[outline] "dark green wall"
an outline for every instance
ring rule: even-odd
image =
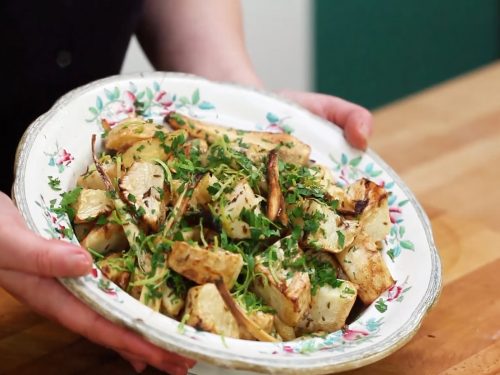
[[[316,90],[337,95],[372,108],[379,106],[492,61],[500,56],[500,0],[315,0],[315,78]]]

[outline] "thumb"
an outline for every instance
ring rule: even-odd
[[[35,274],[39,276],[54,277],[64,277],[81,276],[90,272],[92,264],[92,259],[89,253],[84,249],[78,246],[58,240],[47,240],[24,228],[14,228],[10,231],[0,230],[0,269],[13,270]]]
[[[62,241],[44,239],[28,229],[19,213],[8,197],[0,192],[0,269],[31,273],[39,276],[60,277],[80,276],[90,272],[92,264],[92,258],[86,250],[78,246]]]

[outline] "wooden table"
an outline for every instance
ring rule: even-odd
[[[390,357],[351,373],[359,374],[500,374],[500,109],[500,62],[477,71],[378,110],[375,115],[377,129],[371,145],[402,177],[414,192],[430,217],[444,269],[444,288],[437,306],[431,311],[414,339],[403,348]],[[7,374],[120,374],[133,373],[130,367],[114,353],[94,345],[59,326],[36,315],[0,289],[0,374]],[[157,373],[153,369],[146,373]]]

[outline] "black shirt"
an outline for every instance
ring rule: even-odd
[[[0,138],[0,190],[10,192],[15,151],[18,142],[27,126],[37,117],[48,110],[57,99],[71,89],[100,78],[119,73],[131,36],[135,30],[141,15],[142,0],[2,0],[0,4],[0,46],[2,55],[0,96],[1,100],[0,127],[2,131]]]

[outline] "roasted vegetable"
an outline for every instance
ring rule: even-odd
[[[131,275],[128,269],[126,262],[122,256],[122,254],[117,253],[113,253],[105,258],[98,261],[97,265],[100,269],[106,278],[107,278],[116,284],[121,288],[127,290]]]
[[[185,277],[199,284],[214,282],[222,278],[229,289],[233,286],[241,270],[243,263],[241,255],[232,253],[219,248],[206,249],[184,242],[176,241],[172,244],[172,248],[168,258],[168,266]]]
[[[379,251],[368,250],[366,246],[361,243],[356,243],[348,249],[336,254],[338,261],[348,277],[350,281],[358,285],[358,295],[366,306],[376,300],[379,295],[395,283]]]
[[[120,251],[126,249],[128,246],[127,238],[121,225],[108,221],[113,218],[110,216],[107,223],[103,225],[99,225],[94,227],[81,242],[81,245],[85,248],[101,254],[105,254],[111,251]]]
[[[75,213],[74,222],[78,224],[89,222],[94,220],[103,215],[108,215],[115,208],[112,201],[104,190],[87,189],[83,189],[80,193],[77,201],[74,205]]]
[[[267,208],[267,217],[272,221],[276,220],[277,217],[283,225],[288,225],[288,217],[286,213],[286,208],[284,199],[279,181],[279,169],[277,152],[274,150],[269,153],[267,165],[267,187],[268,191]]]
[[[283,133],[272,133],[238,130],[212,124],[204,123],[196,119],[186,117],[178,113],[171,112],[164,120],[174,129],[185,129],[191,137],[203,139],[209,143],[213,143],[220,139],[227,137],[230,143],[246,154],[252,160],[256,162],[261,161],[272,150],[276,149],[281,160],[292,163],[304,165],[309,161],[310,153],[310,147],[289,134]]]
[[[239,329],[237,321],[227,307],[215,285],[210,283],[199,286],[193,287],[189,290],[186,303],[185,316],[187,316],[186,323],[195,328],[221,335],[227,337],[239,338]]]

